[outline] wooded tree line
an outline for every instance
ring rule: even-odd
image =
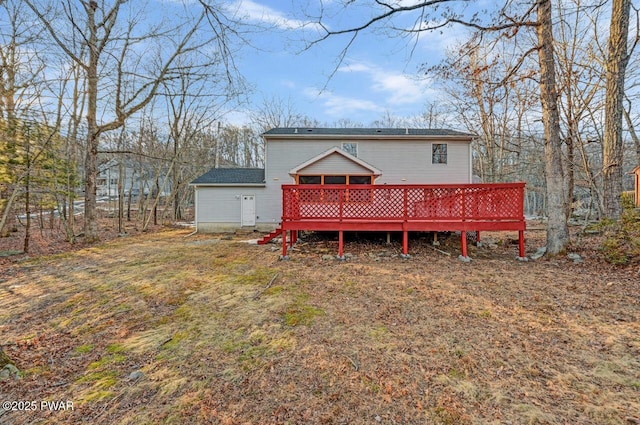
[[[624,172],[640,162],[635,126],[637,115],[633,106],[637,98],[637,70],[632,67],[627,76],[627,65],[638,41],[638,9],[628,0],[591,1],[586,0],[506,2],[490,12],[481,12],[456,0],[431,0],[408,3],[371,1],[365,6],[349,1],[338,2],[344,10],[328,13],[322,8],[311,14],[322,26],[324,33],[309,44],[313,45],[332,37],[346,37],[345,47],[339,60],[343,60],[360,35],[366,32],[381,31],[388,36],[405,36],[413,44],[420,35],[447,27],[470,29],[469,39],[453,49],[442,63],[425,65],[425,72],[440,77],[449,96],[449,105],[457,112],[455,121],[464,123],[469,130],[479,134],[475,149],[476,169],[485,181],[524,180],[530,182],[529,192],[545,193],[543,209],[547,217],[547,252],[553,254],[563,252],[569,240],[567,224],[578,196],[576,188],[588,191],[593,205],[600,216],[617,219],[621,216]],[[354,7],[369,7],[369,19],[341,26],[331,21],[337,16],[347,16]]]
[[[221,112],[236,102],[245,90],[244,82],[234,66],[233,56],[243,44],[242,28],[229,10],[203,0],[194,5],[171,3],[161,10],[147,10],[148,4],[118,0],[85,1],[3,0],[0,4],[0,125],[2,165],[1,183],[2,232],[7,233],[23,215],[28,228],[32,216],[30,207],[36,203],[40,211],[47,209],[50,217],[61,215],[71,241],[75,238],[74,214],[79,196],[83,197],[84,235],[89,242],[98,239],[97,185],[100,163],[112,158],[134,157],[139,164],[145,159],[145,172],[166,173],[151,178],[163,184],[171,180],[175,201],[184,197],[184,187],[213,148],[223,162],[233,149],[231,161],[259,162],[260,150],[248,142],[246,132],[226,126],[215,131]],[[33,179],[42,169],[50,169],[52,159],[62,168],[60,180]],[[224,152],[220,138],[227,138],[234,143]],[[154,211],[160,201],[157,195],[147,207]],[[173,215],[179,215],[180,209],[176,204]],[[28,230],[24,248],[28,251]]]
[[[618,9],[613,16],[605,5],[576,1],[558,2],[553,17],[555,24],[553,41],[557,86],[557,103],[566,213],[568,218],[576,207],[587,201],[595,219],[604,216],[618,217],[621,205],[612,206],[612,197],[618,202],[625,179],[623,173],[640,163],[640,144],[634,135],[638,116],[632,107],[638,95],[635,85],[637,69],[630,69],[628,89],[617,96],[625,101],[610,109],[618,114],[607,113],[607,102],[611,102],[617,89],[607,88],[607,70],[613,60],[608,61],[607,33],[603,33],[604,21],[624,22]],[[545,194],[545,181],[535,177],[543,175],[536,157],[543,157],[543,140],[537,122],[542,116],[539,98],[539,70],[534,57],[527,53],[530,48],[538,48],[539,44],[524,43],[517,34],[477,32],[443,63],[428,69],[450,83],[444,87],[451,99],[450,103],[467,128],[480,134],[475,151],[478,156],[477,171],[484,181],[527,180],[530,194]],[[636,26],[633,33],[616,45],[630,45],[630,55],[638,39]],[[528,210],[544,210],[544,196],[531,196],[530,200],[541,207]],[[614,134],[606,135],[607,129],[615,126],[621,127]],[[611,146],[616,146],[615,161]],[[627,131],[623,141],[622,128]],[[616,167],[615,173],[606,173]]]
[[[640,162],[640,141],[637,135],[638,66],[630,59],[638,39],[638,11],[629,0],[508,2],[491,13],[468,13],[463,1],[449,0],[398,3],[337,1],[346,17],[352,7],[369,7],[371,19],[341,28],[319,10],[306,13],[327,31],[312,38],[309,48],[329,37],[346,37],[347,48],[366,30],[383,30],[386,36],[417,36],[452,25],[470,29],[469,38],[450,50],[442,63],[426,63],[422,72],[436,80],[447,96],[440,99],[425,99],[425,112],[419,117],[396,117],[391,111],[372,123],[355,123],[347,117],[332,123],[322,123],[300,114],[286,97],[267,99],[260,105],[252,105],[251,121],[241,128],[224,122],[224,112],[241,102],[248,89],[233,60],[246,45],[245,26],[217,2],[200,1],[166,9],[172,20],[148,12],[143,3],[120,0],[80,1],[0,0],[0,137],[0,186],[1,230],[5,233],[18,224],[30,229],[32,219],[59,217],[71,242],[77,235],[74,210],[84,213],[83,232],[88,241],[98,238],[99,191],[101,171],[115,160],[117,212],[120,230],[134,209],[143,229],[156,219],[180,220],[193,199],[187,183],[212,166],[262,167],[264,153],[260,133],[275,126],[397,127],[456,128],[479,134],[474,144],[474,172],[483,182],[527,181],[527,212],[549,216],[548,247],[550,253],[561,252],[568,241],[567,221],[576,207],[582,206],[595,217],[619,217],[625,172]],[[405,16],[412,18],[412,27],[395,21]]]

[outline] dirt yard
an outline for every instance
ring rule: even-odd
[[[22,372],[22,378],[0,381],[0,400],[10,411],[0,410],[0,424],[10,424],[416,424],[640,424],[640,270],[637,263],[620,269],[601,262],[588,239],[575,240],[572,250],[585,260],[579,264],[566,257],[525,262],[516,262],[517,248],[506,233],[483,234],[484,246],[470,249],[471,264],[458,261],[459,243],[455,238],[442,240],[436,251],[427,237],[410,240],[411,259],[401,259],[398,239],[387,245],[382,240],[346,241],[347,262],[328,259],[337,252],[337,241],[315,235],[296,246],[289,261],[278,261],[278,245],[257,246],[215,235],[190,235],[186,230],[168,230],[157,233],[121,238],[82,250],[0,264],[0,344]],[[542,244],[543,231],[527,231],[528,255]]]

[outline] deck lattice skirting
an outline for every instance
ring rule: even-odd
[[[401,231],[403,235],[403,254],[408,255],[408,231],[461,231],[462,256],[467,257],[466,231],[476,231],[514,230],[519,232],[519,257],[525,257],[524,234],[526,227],[524,216],[524,183],[501,183],[495,184],[393,185],[282,185],[283,212],[282,216],[283,256],[287,256],[287,230],[290,234],[291,242],[295,242],[299,230],[320,231],[339,231],[339,257],[343,257],[343,231]]]

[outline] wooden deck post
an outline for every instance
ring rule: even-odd
[[[339,245],[338,258],[342,259],[344,256],[344,246],[343,248],[344,243],[344,239],[343,230],[339,230]]]
[[[467,251],[467,244],[466,231],[461,231],[461,243],[462,253],[461,255],[466,258],[467,256],[468,258]]]
[[[524,230],[519,230],[519,256],[520,258],[524,258],[525,256],[525,249],[524,234]]]
[[[405,256],[408,255],[408,231],[405,229],[403,229],[403,251],[402,251]]]
[[[287,254],[287,230],[283,230],[282,235],[282,248],[283,246],[282,257],[285,258],[286,258]]]

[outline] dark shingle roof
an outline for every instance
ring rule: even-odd
[[[258,168],[212,168],[211,170],[195,179],[190,183],[194,185],[221,184],[229,185],[238,184],[263,184],[265,179],[265,173],[264,169]]]
[[[337,135],[344,136],[400,136],[404,135],[417,136],[447,136],[474,137],[475,135],[458,131],[446,129],[429,129],[407,128],[311,128],[299,127],[297,128],[275,128],[268,130],[263,134],[267,136],[272,135],[322,135],[333,136]]]

